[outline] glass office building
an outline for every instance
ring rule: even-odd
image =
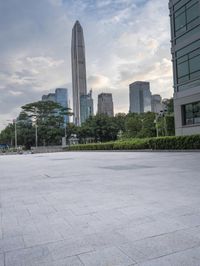
[[[93,109],[93,105],[92,92],[91,89],[89,93],[85,95],[81,95],[80,100],[80,115],[81,123],[84,123],[91,115],[92,117],[94,112]]]
[[[129,112],[134,113],[141,113],[150,112],[151,110],[151,97],[150,84],[149,82],[137,81],[129,85],[129,99],[130,103]]]
[[[59,103],[62,107],[67,109],[69,107],[68,104],[68,90],[63,88],[57,88],[55,92],[55,94],[56,102]],[[64,115],[64,124],[70,123],[69,122],[69,117],[68,115]]]
[[[174,99],[175,117],[176,135],[187,135],[200,133],[200,0],[170,0],[169,4],[171,24],[171,36],[173,68],[174,80]]]
[[[43,95],[42,97],[42,101],[51,101],[55,102],[59,104],[64,108],[68,108],[69,107],[68,104],[68,89],[62,88],[57,88],[55,91],[55,93],[50,93],[46,95]],[[68,115],[64,115],[64,124],[67,125],[65,124],[69,123],[69,117]]]

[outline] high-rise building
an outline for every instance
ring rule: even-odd
[[[87,118],[86,114],[89,107],[85,105],[87,96],[87,92],[86,71],[85,48],[83,30],[78,20],[76,22],[72,30],[71,52],[72,72],[72,76],[73,98],[73,104],[74,122],[77,126],[84,122]],[[83,104],[83,106],[80,105]],[[80,113],[82,112],[83,114]]]
[[[115,116],[114,115],[114,111],[113,104],[112,94],[110,93],[100,93],[102,94],[98,95],[98,111],[96,111],[100,114],[106,114],[111,117]]]
[[[55,90],[55,94],[56,102],[60,104],[62,107],[67,109],[68,107],[69,109],[68,102],[68,90],[63,88],[58,88]],[[70,116],[66,115],[64,117],[64,122],[65,124],[69,123],[69,117]]]
[[[90,116],[93,116],[93,102],[92,95],[92,91],[91,89],[89,93],[85,95],[81,95],[80,100],[80,109],[81,121],[83,122],[87,120]]]
[[[132,113],[138,113],[138,114],[146,112],[151,111],[151,98],[150,83],[148,82],[138,81],[129,85],[129,94],[130,106],[129,111]]]
[[[170,0],[169,3],[171,26],[171,37],[173,65],[174,85],[174,105],[175,121],[176,135],[187,135],[200,133],[200,0]]]
[[[50,93],[46,95],[43,95],[42,97],[42,101],[51,101],[55,102],[59,104],[64,108],[68,108],[68,89],[61,88],[57,88],[55,91],[55,93]],[[69,123],[69,117],[70,116],[66,115],[64,117],[64,122],[65,124]]]
[[[159,112],[163,110],[162,101],[162,97],[158,94],[154,94],[156,95],[152,95],[151,102],[151,111],[155,113],[161,113]]]

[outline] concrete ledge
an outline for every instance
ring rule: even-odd
[[[152,150],[146,149],[148,150],[63,150],[66,152],[200,152],[200,150],[199,149],[195,150]]]

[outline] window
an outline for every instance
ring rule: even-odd
[[[189,70],[188,61],[186,61],[184,62],[180,64],[179,63],[177,70],[178,68],[178,76],[179,78],[184,76],[189,75]]]
[[[186,25],[186,17],[185,12],[181,14],[175,18],[175,27],[176,31],[177,31]]]
[[[174,14],[174,26],[175,36],[177,37],[179,37],[185,33],[188,32],[187,34],[193,34],[197,31],[194,30],[192,30],[198,26],[200,22],[199,19],[199,2],[195,0],[191,1],[189,1],[189,3],[176,10]],[[181,42],[181,38],[177,38],[177,42]]]
[[[191,59],[189,61],[190,72],[192,73],[200,70],[200,53],[198,56],[194,57]]]
[[[177,60],[176,58],[177,76],[177,82],[178,84],[182,84],[185,82],[194,80],[199,78],[200,80],[200,40],[199,40],[195,42],[186,47],[185,47],[180,50],[176,52]],[[180,85],[179,88],[181,88]]]
[[[186,10],[187,23],[189,23],[193,20],[197,18],[199,15],[199,6],[198,2],[196,3],[192,6],[187,9]]]
[[[195,102],[197,103],[193,103],[185,105],[181,108],[183,108],[183,113],[184,117],[183,124],[185,125],[189,125],[200,124],[200,102]]]

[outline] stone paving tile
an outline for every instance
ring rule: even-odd
[[[0,252],[3,251],[1,252],[11,251],[16,249],[20,249],[25,247],[24,241],[22,237],[20,236],[16,236],[18,237],[13,237],[0,239]]]
[[[23,236],[25,245],[27,247],[32,247],[34,246],[48,243],[58,241],[63,239],[61,235],[57,232],[53,230],[47,228],[46,230],[42,231],[37,233],[29,234]]]
[[[0,239],[4,238],[3,237],[3,232],[1,224],[0,225]]]
[[[186,230],[180,230],[182,231],[177,231],[173,233],[169,233],[164,235],[153,237],[148,238],[141,240],[133,242],[130,242],[126,244],[119,246],[121,250],[132,258],[137,262],[144,261],[155,258],[174,253],[180,251],[195,247],[200,245],[200,238],[191,234],[190,235],[190,230],[184,231]],[[138,251],[140,256],[136,257],[135,256],[136,251]]]
[[[78,255],[85,266],[127,266],[131,265],[135,263],[133,260],[118,249],[115,247],[105,247],[107,248],[98,249],[92,252]]]
[[[87,245],[84,241],[75,240],[77,241],[69,240],[62,240],[64,241],[60,241],[48,244],[47,246],[52,256],[54,261],[66,259],[67,257],[74,256],[79,254],[93,251],[94,249],[91,244]]]
[[[59,260],[55,262],[51,262],[53,263],[49,265],[50,264],[43,264],[40,266],[84,266],[84,265],[77,256],[72,256],[74,257],[70,257],[63,260]]]
[[[49,250],[46,246],[37,246],[39,247],[34,247],[30,248],[22,249],[5,253],[5,266],[21,266],[38,265],[44,263],[50,263],[54,260],[53,259]]]
[[[188,214],[180,216],[175,220],[179,221],[189,227],[200,226],[200,213],[196,214],[195,212],[195,214],[191,213],[193,214]]]
[[[0,266],[4,266],[4,254],[0,254]]]
[[[157,259],[147,261],[147,262],[136,264],[139,266],[199,266],[200,264],[200,247],[196,247],[198,248],[195,248],[172,254],[167,256],[161,257]]]
[[[143,239],[155,236],[172,232],[186,228],[186,226],[174,220],[168,219],[167,218],[165,222],[159,221],[151,222],[132,227],[126,227],[126,225],[122,228],[117,230],[120,234],[125,236],[125,237],[131,241]]]

